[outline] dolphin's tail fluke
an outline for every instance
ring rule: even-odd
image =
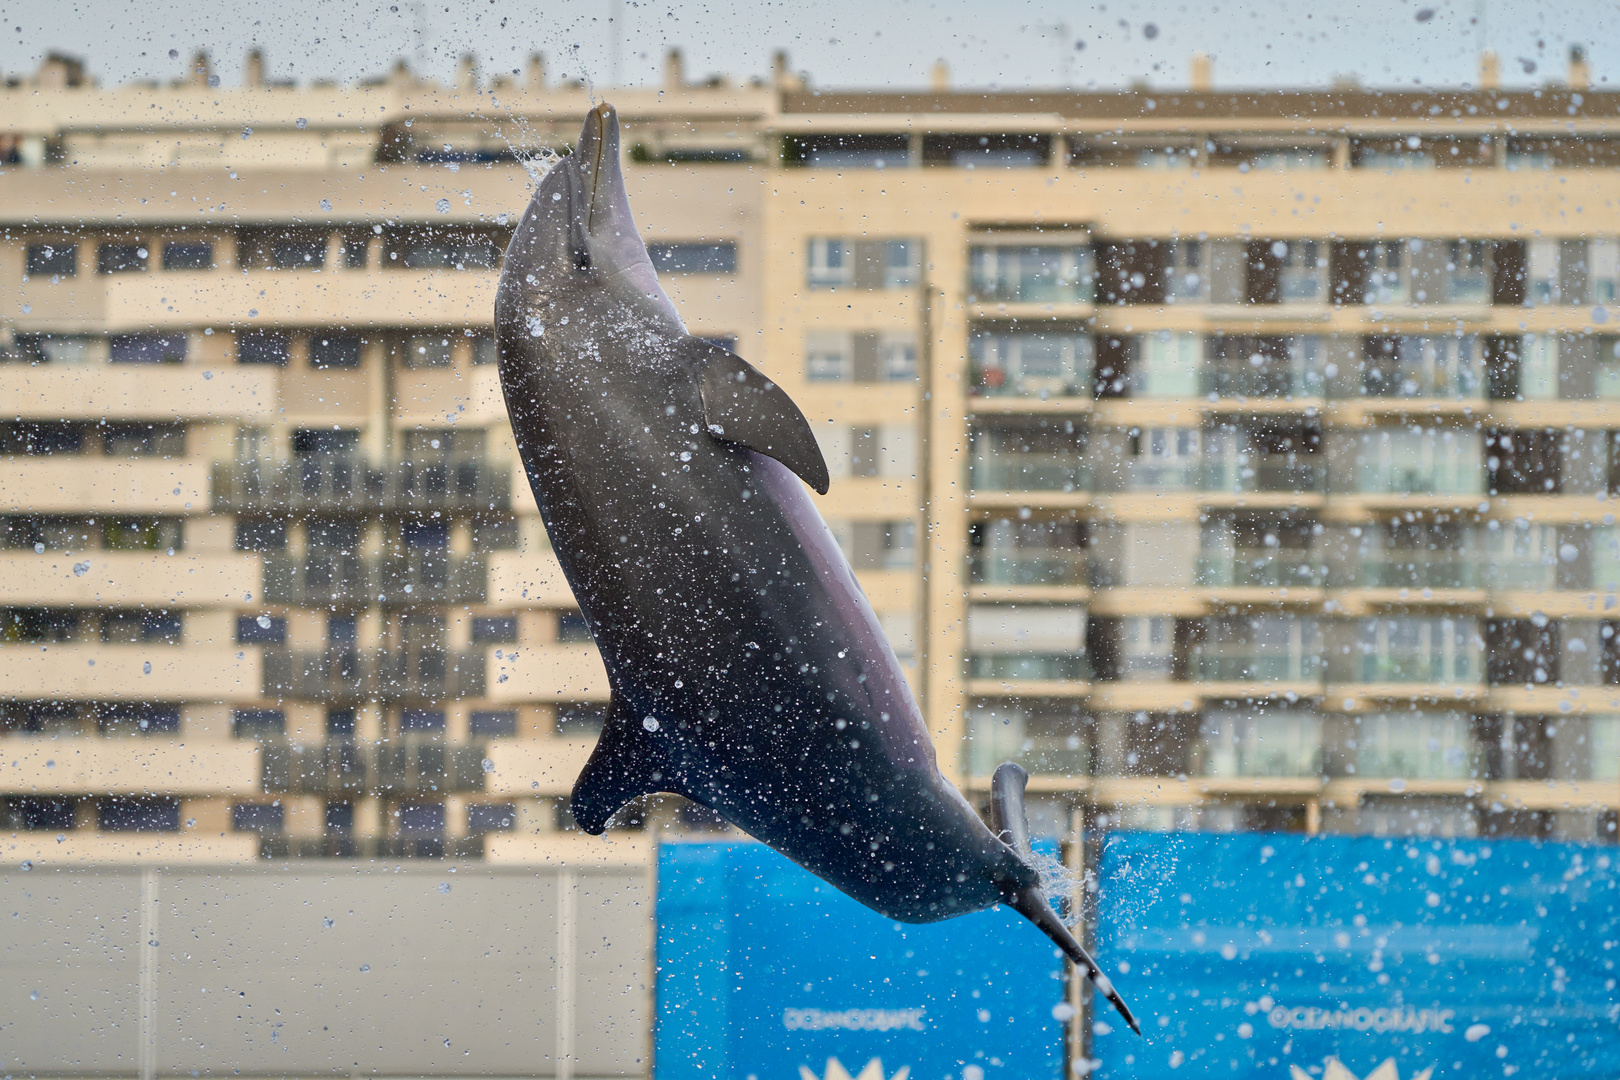
[[[1017,890],[1008,897],[1008,904],[1034,924],[1082,970],[1100,993],[1116,1008],[1133,1032],[1141,1034],[1139,1023],[1104,973],[1054,911],[1038,885]],[[1007,762],[998,767],[992,779],[991,810],[992,827],[999,837],[1022,856],[1028,856],[1030,849],[1024,799],[1028,775],[1017,763]]]

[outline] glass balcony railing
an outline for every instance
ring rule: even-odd
[[[1356,718],[1354,773],[1360,777],[1378,778],[1463,779],[1470,775],[1473,741],[1470,718],[1462,714],[1431,714],[1405,712],[1397,714],[1369,714]]]
[[[969,254],[969,295],[972,302],[1080,304],[1092,302],[1095,294],[1093,256],[1089,247],[1050,245],[997,245],[971,247]]]
[[[1454,553],[1446,552],[1388,550],[1362,556],[1350,570],[1350,579],[1344,582],[1332,582],[1337,587],[1467,589],[1482,588],[1485,581],[1484,569],[1478,561],[1457,558]]]
[[[483,652],[456,653],[434,647],[376,652],[351,649],[308,651],[265,649],[262,692],[264,696],[311,701],[357,701],[369,699],[442,701],[454,698],[482,697],[485,691],[486,661]]]
[[[1084,654],[1016,653],[976,653],[969,656],[969,677],[975,679],[1083,681],[1090,679],[1090,666]]]
[[[1194,653],[1194,668],[1197,680],[1218,682],[1319,682],[1321,675],[1321,660],[1317,655],[1277,651],[1247,651],[1216,646],[1199,646]]]
[[[1032,774],[1083,776],[1090,771],[1091,757],[1088,742],[1078,732],[1035,732],[1021,725],[1004,724],[993,720],[973,723],[969,743],[970,770],[974,776],[987,777],[1004,761],[1016,761]]]
[[[379,602],[386,604],[452,604],[484,602],[487,592],[487,563],[479,556],[452,556],[446,551],[427,549],[389,558],[373,559],[347,554],[314,553],[301,557],[273,556],[265,561],[265,600],[270,603],[311,606],[352,605]]]
[[[1239,549],[1227,554],[1200,556],[1196,564],[1195,579],[1198,585],[1208,587],[1320,587],[1325,583],[1326,573],[1316,554],[1308,550],[1272,549]]]
[[[1473,684],[1482,683],[1484,668],[1482,656],[1467,652],[1449,655],[1441,651],[1414,649],[1369,654],[1359,658],[1356,681],[1371,683]]]
[[[1200,726],[1202,757],[1200,772],[1205,776],[1223,778],[1254,777],[1317,777],[1322,771],[1321,720],[1312,714],[1292,713],[1246,715],[1219,710],[1205,714]]]
[[[1326,468],[1320,463],[1269,459],[1266,455],[1250,455],[1248,459],[1234,458],[1204,462],[1199,473],[1199,486],[1204,491],[1239,494],[1273,492],[1280,493],[1312,493],[1325,491],[1326,485]]]
[[[215,511],[225,513],[247,511],[272,512],[327,511],[370,512],[433,510],[467,513],[507,509],[510,504],[510,470],[481,460],[439,461],[404,461],[378,466],[355,457],[339,455],[309,455],[287,460],[249,458],[215,464],[212,493]]]
[[[1397,465],[1374,461],[1359,462],[1356,471],[1356,493],[1366,494],[1415,495],[1482,495],[1484,491],[1484,470],[1479,460],[1456,460],[1428,467],[1417,465]]]
[[[1082,549],[1020,549],[1010,552],[988,553],[974,556],[971,566],[971,579],[975,584],[1016,586],[1023,585],[1088,585],[1090,581],[1090,562]]]
[[[328,795],[400,794],[422,792],[467,792],[484,790],[485,772],[483,765],[485,750],[482,745],[450,745],[434,742],[391,744],[362,744],[339,742],[303,746],[272,742],[264,745],[262,763],[263,784],[265,792]]]
[[[975,456],[971,469],[971,486],[974,490],[997,491],[1087,491],[1091,489],[1091,466],[1072,454],[1044,453],[1007,453]]]
[[[1246,365],[1223,364],[1207,366],[1199,373],[1198,385],[1200,396],[1220,398],[1287,398],[1320,397],[1325,393],[1324,380],[1319,372],[1292,370],[1270,366],[1258,367]]]

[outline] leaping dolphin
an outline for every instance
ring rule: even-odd
[[[886,917],[926,923],[1007,903],[1031,920],[1078,965],[1138,1033],[1130,1010],[1046,900],[1024,836],[1022,769],[1004,765],[994,784],[999,839],[939,771],[923,717],[871,607],[803,484],[826,494],[830,477],[808,423],[785,392],[732,352],[691,336],[661,287],[632,217],[621,170],[618,121],[606,103],[588,113],[577,147],[544,176],[508,247],[496,301],[500,380],[518,448],[551,542],[607,668],[612,699],[604,730],[572,793],[572,817],[588,833],[599,834],[622,805],[649,792],[671,792],[698,802]]]

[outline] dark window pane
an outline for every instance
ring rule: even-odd
[[[588,643],[593,640],[590,631],[589,626],[581,613],[561,613],[558,618],[558,641],[562,643]]]
[[[159,551],[180,550],[183,546],[183,520],[176,518],[148,517],[102,519],[102,544],[108,550],[142,550]]]
[[[171,733],[180,731],[181,715],[180,705],[174,704],[131,703],[104,704],[98,708],[98,730],[104,734],[133,733]]]
[[[296,429],[292,436],[292,448],[295,455],[351,455],[358,450],[360,432],[352,430],[313,429]]]
[[[401,523],[401,534],[404,544],[410,548],[442,550],[449,547],[449,522],[442,520],[430,520],[407,520]]]
[[[324,265],[328,241],[322,236],[304,236],[300,237],[284,237],[273,239],[267,245],[270,267],[278,269],[319,269]]]
[[[513,616],[489,616],[487,617],[474,617],[472,621],[471,635],[474,644],[496,643],[513,643],[517,642],[518,620]]]
[[[250,709],[233,709],[232,714],[233,735],[240,738],[274,739],[285,734],[285,716],[283,711],[278,709]]]
[[[363,338],[357,334],[326,332],[314,332],[309,337],[309,362],[311,367],[325,369],[358,367],[361,361]]]
[[[414,335],[405,338],[402,345],[402,361],[405,367],[415,369],[448,367],[453,365],[453,352],[451,339],[445,334]]]
[[[25,830],[41,830],[64,831],[72,830],[75,825],[75,809],[73,800],[67,798],[22,797],[12,800],[12,819]]]
[[[232,806],[232,828],[237,831],[264,833],[279,833],[283,830],[284,818],[283,806],[278,803],[240,803]]]
[[[470,717],[470,734],[474,736],[493,737],[509,737],[516,734],[517,714],[515,710],[474,710]]]
[[[513,829],[515,822],[515,807],[511,804],[482,804],[474,803],[467,806],[467,831],[469,835],[477,835],[487,832]]]
[[[76,276],[78,248],[74,243],[55,244],[31,244],[26,247],[25,272],[27,276]]]
[[[566,704],[558,707],[556,726],[558,735],[569,738],[593,737],[600,734],[605,724],[608,706],[599,704]]]
[[[143,245],[136,243],[102,243],[98,249],[98,272],[104,274],[142,271],[146,269],[147,250]]]
[[[290,352],[289,337],[286,333],[275,331],[243,331],[238,336],[238,362],[242,364],[285,366],[288,362]]]
[[[183,242],[166,242],[163,247],[162,262],[163,269],[167,271],[186,270],[205,270],[213,268],[213,250],[211,242],[201,241],[187,241]]]
[[[478,334],[472,338],[472,362],[475,366],[492,365],[498,363],[498,355],[497,342],[493,335],[485,334]]]
[[[182,334],[131,334],[113,336],[109,343],[110,360],[114,363],[146,364],[159,363],[183,363],[187,353],[186,335]]]
[[[325,828],[327,832],[347,835],[353,832],[354,818],[354,808],[352,804],[343,802],[327,802],[325,810]]]
[[[98,800],[98,827],[103,831],[162,832],[178,832],[180,825],[180,800],[175,798],[132,797],[111,797]]]
[[[676,273],[707,274],[734,273],[736,269],[736,245],[731,242],[709,243],[659,243],[647,245],[648,253],[656,270],[661,273]]]
[[[235,532],[235,546],[237,550],[267,552],[284,550],[286,543],[286,522],[282,520],[266,520],[238,519]]]
[[[408,803],[400,806],[395,812],[398,825],[398,830],[401,835],[433,835],[442,834],[445,829],[445,807],[439,803]]]
[[[68,422],[13,421],[0,424],[0,454],[25,455],[77,454],[83,449],[83,429],[79,424]]]
[[[351,708],[343,709],[329,709],[327,713],[327,734],[330,739],[343,739],[352,738],[355,733],[355,710]]]
[[[285,643],[286,635],[286,620],[283,616],[259,615],[243,615],[238,617],[236,639],[239,644],[260,645],[280,645]]]
[[[442,710],[416,709],[401,709],[400,731],[443,731],[445,727],[445,714]]]
[[[327,640],[329,645],[335,648],[351,648],[357,643],[357,617],[352,615],[334,615],[329,616]]]

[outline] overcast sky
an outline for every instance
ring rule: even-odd
[[[261,45],[275,78],[352,80],[384,72],[398,56],[412,57],[427,74],[448,78],[460,53],[475,53],[485,73],[518,68],[533,50],[546,54],[552,79],[583,77],[598,85],[658,82],[665,51],[680,47],[692,78],[724,73],[740,80],[769,74],[773,50],[788,49],[793,66],[820,87],[926,86],[931,62],[945,58],[959,87],[1121,87],[1139,79],[1160,87],[1186,85],[1189,55],[1200,48],[1215,57],[1216,86],[1324,85],[1349,74],[1370,85],[1458,85],[1475,80],[1480,47],[1496,49],[1506,84],[1529,85],[1564,79],[1570,44],[1586,47],[1597,86],[1620,78],[1620,44],[1614,0],[1263,0],[1215,3],[1116,0],[1092,5],[1033,0],[729,0],[689,3],[684,0],[291,0],[229,4],[191,0],[0,0],[0,69],[31,72],[47,50],[80,54],[103,83],[179,76],[194,48],[208,49],[224,82],[238,82],[245,50]]]

